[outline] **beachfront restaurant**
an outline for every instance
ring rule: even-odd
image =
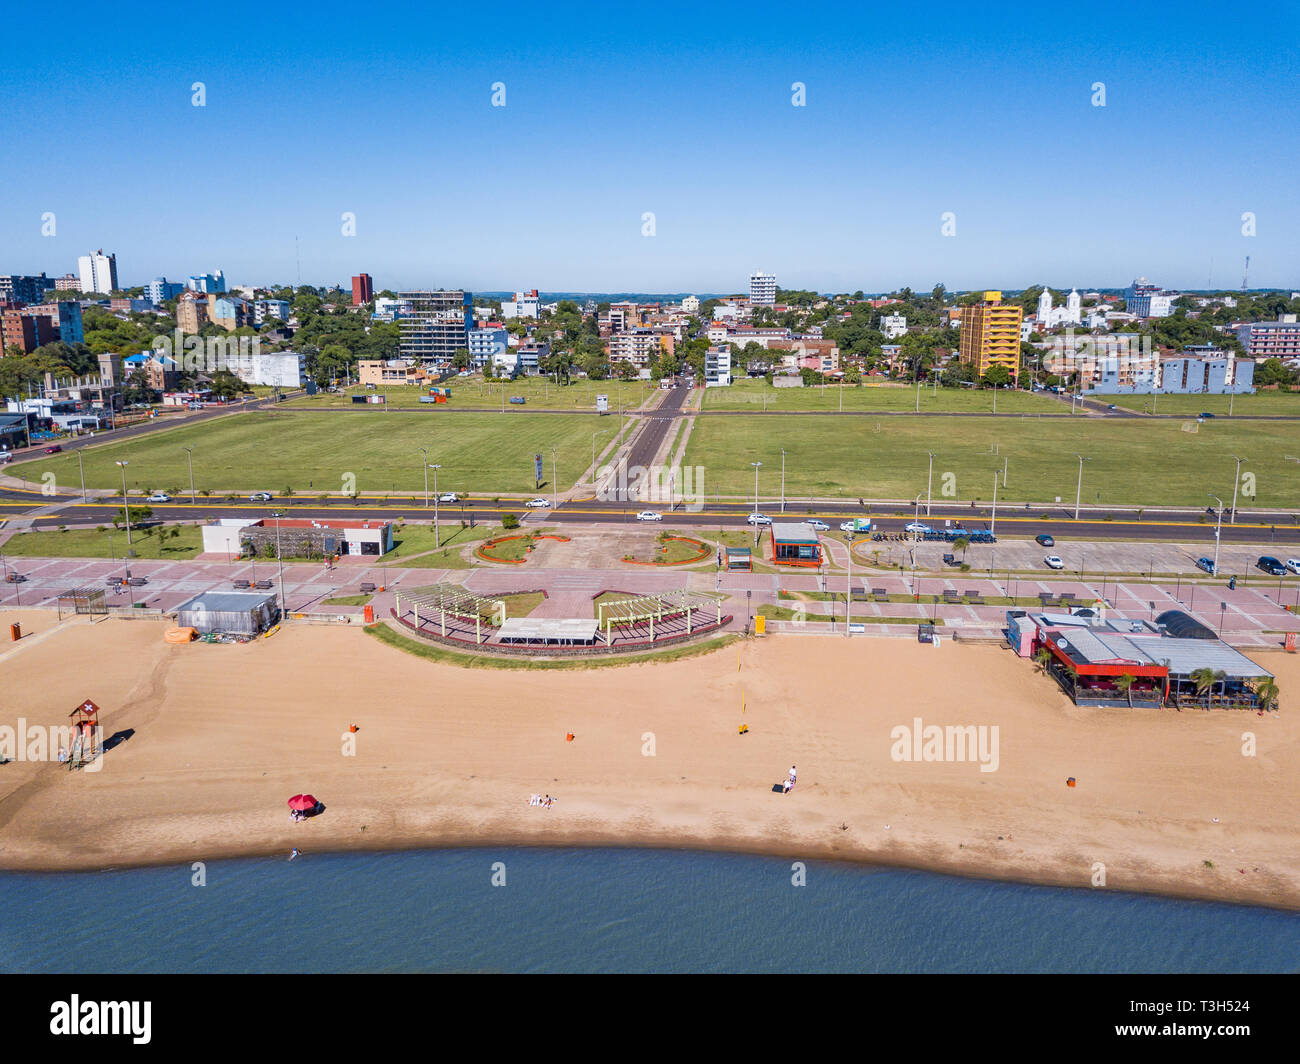
[[[822,551],[816,530],[806,523],[774,523],[772,527],[772,560],[774,564],[809,567],[818,567],[822,560]]]
[[[1259,709],[1263,706],[1256,690],[1263,681],[1272,681],[1272,674],[1217,637],[1182,637],[1139,619],[1041,615],[1036,620],[1035,650],[1047,650],[1045,668],[1078,706],[1174,706],[1178,708],[1212,708]]]

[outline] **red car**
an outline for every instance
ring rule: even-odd
[[[49,454],[61,453],[63,449],[61,446],[56,444],[56,445],[49,446],[44,449],[44,453]]]

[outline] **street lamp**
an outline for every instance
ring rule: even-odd
[[[996,509],[998,484],[999,479],[997,471],[995,469],[993,481],[993,494],[992,509],[989,530],[991,536],[995,535]]]
[[[552,454],[552,483],[553,489],[552,512],[558,507],[558,488],[556,476],[556,451],[553,447]]]
[[[83,503],[87,502],[84,475],[84,469],[83,458],[80,448],[76,453],[78,461],[81,485],[81,494]]]
[[[424,506],[428,509],[429,503],[428,472],[427,453],[427,448],[418,448],[422,456],[422,464],[424,467]]]
[[[187,463],[189,471],[189,476],[191,488],[191,506],[196,503],[194,482],[192,464],[192,454],[193,446],[184,448],[187,453]],[[84,491],[84,483],[83,485],[83,493]]]
[[[1240,466],[1249,460],[1233,455],[1232,456],[1237,463],[1234,484],[1233,500],[1232,504],[1230,523],[1235,525],[1235,519],[1237,495],[1238,488],[1240,481]]]
[[[927,518],[931,517],[931,503],[932,497],[931,493],[932,485],[932,473],[933,459],[938,455],[933,452],[927,452],[928,456],[927,491],[926,495],[927,499]]]
[[[425,471],[426,483],[426,507],[427,505],[427,470],[431,468],[434,472],[434,499],[435,519],[434,523],[435,539],[435,549],[440,548],[440,535],[438,522],[439,516],[439,508],[438,510],[439,499],[437,487],[437,470],[441,468],[441,464],[428,464]]]
[[[754,520],[754,539],[755,547],[757,547],[759,540],[758,501],[758,472],[763,463],[760,461],[752,461],[750,464],[755,468],[755,483],[754,508],[753,512]]]
[[[1074,515],[1076,521],[1079,519],[1083,463],[1090,459],[1076,453],[1079,463],[1078,476],[1076,494],[1076,505]]]
[[[785,513],[785,465],[786,451],[783,447],[781,451],[782,459],[781,494],[781,513]]]
[[[114,463],[122,469],[122,476],[124,508],[128,549],[130,549],[131,543],[131,523],[127,493],[125,472],[126,466],[130,463],[126,460],[121,460]]]
[[[1216,519],[1215,542],[1215,549],[1213,563],[1214,575],[1218,576],[1218,566],[1220,539],[1222,511],[1224,507],[1221,499],[1211,493],[1206,494],[1217,502]]]

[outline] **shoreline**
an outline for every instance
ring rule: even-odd
[[[413,657],[349,628],[303,626],[248,644],[163,644],[165,624],[139,619],[62,626],[32,615],[35,642],[0,662],[0,724],[54,725],[86,696],[99,703],[106,736],[130,733],[94,773],[62,771],[57,764],[17,761],[0,768],[0,870],[15,873],[87,872],[287,855],[293,845],[310,855],[493,847],[638,848],[840,862],[1034,886],[1071,887],[1300,911],[1300,828],[1286,812],[1300,802],[1300,718],[1292,712],[1300,665],[1295,655],[1268,655],[1283,692],[1281,712],[1270,715],[1076,708],[1031,663],[997,647],[944,643],[941,649],[898,640],[771,636],[682,661],[539,674],[462,669]],[[891,731],[919,719],[936,724],[1001,728],[998,764],[909,761],[891,756]],[[322,816],[291,824],[285,800],[303,791],[326,803]],[[770,791],[795,760],[800,782],[789,796]],[[557,795],[554,808],[528,806],[533,792]],[[1242,756],[1243,731],[1257,736],[1257,756]],[[1098,865],[1105,865],[1105,886],[1092,884]]]

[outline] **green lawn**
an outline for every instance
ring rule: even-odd
[[[1214,420],[1203,423],[1137,419],[1066,418],[1013,421],[990,419],[792,417],[697,418],[684,463],[703,466],[705,496],[752,497],[755,481],[751,461],[762,461],[759,485],[760,508],[774,514],[779,497],[783,447],[787,495],[910,499],[927,489],[927,452],[934,451],[933,499],[944,501],[945,474],[952,473],[953,498],[960,501],[992,499],[994,474],[1008,461],[1007,487],[998,489],[1000,500],[1074,503],[1078,467],[1076,452],[1091,459],[1084,466],[1082,502],[1087,505],[1209,505],[1208,490],[1230,500],[1236,466],[1232,454],[1251,459],[1242,472],[1254,472],[1256,493],[1249,505],[1300,510],[1300,466],[1283,456],[1300,453],[1300,428],[1291,422]],[[1182,431],[1186,423],[1198,431]]]
[[[1276,416],[1300,416],[1300,393],[1271,391],[1233,397],[1223,395],[1155,395],[1155,415],[1172,414],[1194,416],[1203,411],[1226,417],[1231,406],[1233,415]],[[1090,397],[1096,401],[1142,412],[1150,412],[1153,397],[1149,395],[1127,395],[1107,396],[1098,395]]]
[[[99,558],[122,557],[127,548],[125,531],[107,528],[102,532],[90,529],[76,529],[65,531],[29,531],[14,535],[0,546],[0,554],[7,556],[77,557]],[[162,542],[157,526],[148,529],[132,528],[132,548],[140,559],[189,560],[202,552],[202,537],[200,527],[191,525],[166,526],[179,529],[180,535]]]
[[[819,411],[914,411],[919,400],[916,386],[888,385],[837,386],[832,385],[797,388],[774,388],[761,379],[741,379],[729,387],[710,388],[705,391],[703,410],[776,411],[804,412]],[[940,388],[936,389],[922,385],[919,395],[920,413],[953,412],[993,413],[994,393],[991,389]],[[1068,409],[1058,401],[1024,391],[998,390],[997,413],[1025,413],[1068,414]]]
[[[590,464],[593,438],[599,451],[618,430],[618,418],[517,413],[506,418],[490,413],[459,414],[443,420],[405,414],[378,419],[361,415],[279,412],[243,413],[130,440],[94,446],[83,451],[87,487],[121,488],[121,471],[113,462],[125,458],[128,488],[133,491],[189,489],[185,447],[193,447],[195,488],[217,492],[267,490],[279,495],[289,485],[299,497],[346,490],[351,474],[360,493],[424,490],[422,447],[430,462],[440,463],[437,490],[477,494],[534,491],[533,453],[544,454],[544,479],[550,480],[553,448],[561,487],[569,487]],[[39,483],[44,471],[54,471],[61,486],[75,488],[79,483],[76,455],[67,453],[13,465],[6,471]]]
[[[462,557],[461,548],[505,532],[499,524],[481,520],[472,528],[461,527],[460,523],[439,523],[439,547],[435,548],[433,526],[406,523],[401,529],[394,529],[395,548],[387,557],[395,567],[414,568],[467,569],[473,566]]]
[[[594,413],[598,394],[607,394],[611,411],[618,413],[620,393],[624,409],[634,409],[657,391],[658,386],[655,382],[579,379],[568,385],[557,385],[547,377],[522,377],[504,382],[505,409],[507,413],[517,413],[521,408],[508,402],[511,396],[521,396],[526,399],[525,410],[530,406],[551,410],[571,410],[577,413]],[[427,394],[427,388],[399,385],[372,389],[354,386],[341,395],[323,392],[313,397],[303,397],[285,402],[284,406],[292,408],[350,407],[354,405],[368,412],[383,413],[385,404],[394,408],[427,408],[434,414],[444,412],[443,404],[420,404],[419,397]],[[484,381],[480,375],[467,378],[452,378],[440,386],[452,389],[447,407],[451,409],[488,410],[500,412],[502,408],[503,381]],[[385,394],[386,403],[363,406],[352,403],[351,394]]]
[[[332,598],[324,599],[322,603],[326,605],[345,606],[363,606],[369,604],[374,596],[370,594],[357,594],[359,595],[341,596]]]

